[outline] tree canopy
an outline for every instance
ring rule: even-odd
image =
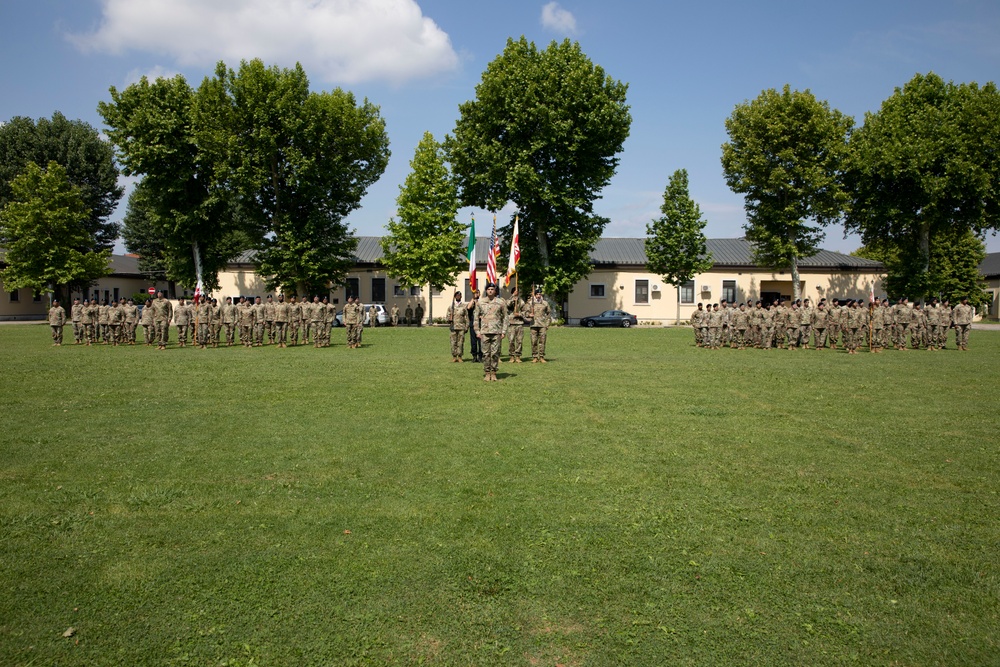
[[[356,241],[342,221],[384,171],[389,157],[387,134],[377,107],[366,101],[358,105],[351,93],[341,90],[312,93],[301,65],[289,70],[264,66],[260,60],[244,61],[237,72],[219,62],[214,77],[206,77],[196,92],[181,76],[149,82],[145,78],[121,92],[111,88],[112,101],[99,107],[121,156],[126,174],[142,174],[146,199],[143,220],[160,237],[168,277],[193,286],[195,274],[192,246],[198,244],[208,289],[218,287],[217,273],[248,244],[257,248],[257,269],[271,287],[300,291],[325,290],[344,279]]]
[[[388,233],[381,241],[387,273],[409,285],[429,284],[437,290],[452,283],[463,267],[462,250],[463,236],[466,226],[457,221],[458,189],[449,172],[442,147],[429,132],[425,132],[410,163],[411,169],[397,199],[397,219],[391,219],[387,225]]]
[[[771,89],[763,91],[756,99],[737,105],[725,124],[730,140],[722,146],[722,165],[727,183],[733,191],[744,195],[747,217],[746,238],[754,244],[756,260],[766,266],[791,269],[795,298],[799,296],[798,258],[815,255],[824,236],[823,226],[840,220],[849,200],[841,179],[853,119],[830,107],[828,102],[817,100],[810,91],[793,91],[787,84],[781,92]]]
[[[0,209],[12,198],[12,180],[26,170],[30,162],[43,167],[53,161],[62,166],[70,183],[77,187],[87,215],[84,224],[87,234],[78,250],[82,252],[111,249],[118,235],[118,226],[109,220],[123,194],[123,189],[118,184],[118,173],[112,146],[102,138],[97,130],[83,121],[69,120],[61,113],[55,112],[51,119],[40,118],[37,122],[25,117],[15,117],[0,126]]]
[[[6,290],[11,291],[22,288],[31,288],[34,292],[57,291],[60,285],[86,284],[109,273],[110,250],[79,250],[88,245],[90,212],[80,189],[70,182],[66,169],[53,160],[44,169],[29,161],[24,170],[10,182],[10,198],[0,212],[0,235],[5,239],[7,268],[0,274]]]
[[[850,157],[845,178],[853,199],[845,223],[847,231],[860,233],[866,246],[897,248],[899,261],[913,264],[905,269],[907,293],[919,295],[933,293],[940,289],[931,265],[935,251],[932,243],[939,241],[952,248],[958,240],[969,244],[969,238],[1000,227],[1000,95],[994,85],[955,84],[933,73],[919,74],[883,102],[878,112],[866,114],[864,126],[852,134]]]
[[[541,51],[523,36],[518,40],[509,39],[503,53],[490,63],[476,88],[476,99],[462,104],[454,135],[445,140],[450,163],[459,183],[462,204],[496,211],[513,201],[520,215],[521,277],[532,282],[544,283],[549,292],[564,295],[591,270],[589,255],[609,220],[594,214],[593,204],[616,171],[624,141],[628,136],[632,119],[626,101],[627,85],[613,79],[583,53],[578,43],[566,40]],[[511,238],[512,222],[503,229],[502,237]]]
[[[689,197],[688,175],[686,169],[679,169],[671,176],[665,190],[661,207],[662,216],[647,224],[648,237],[645,242],[648,269],[659,275],[669,284],[679,286],[690,280],[696,275],[710,269],[713,264],[711,256],[707,251],[706,240],[703,231],[707,223],[702,217],[700,207]]]

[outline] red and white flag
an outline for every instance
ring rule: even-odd
[[[874,281],[870,281],[870,287],[869,302],[873,304],[875,302],[874,287]]]
[[[505,281],[505,286],[509,286],[512,277],[516,272],[516,267],[520,258],[519,237],[519,216],[515,216],[515,222],[512,239],[508,266]]]
[[[493,225],[489,251],[487,259],[487,275],[488,283],[497,284],[497,265],[496,261],[500,251],[496,229],[496,216],[494,215]]]

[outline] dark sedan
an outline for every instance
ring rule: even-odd
[[[598,315],[581,318],[580,325],[585,327],[606,326],[611,326],[628,328],[637,324],[637,317],[626,312],[618,310],[608,310]]]

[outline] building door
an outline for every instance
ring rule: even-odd
[[[385,303],[386,299],[386,291],[385,278],[372,278],[372,297],[371,299],[373,303]]]

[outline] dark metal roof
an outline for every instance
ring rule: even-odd
[[[1000,253],[988,253],[979,266],[980,274],[987,278],[991,277],[1000,276]]]
[[[112,254],[109,261],[109,267],[111,271],[111,275],[122,276],[143,276],[138,267],[138,257],[131,255],[120,255]],[[0,262],[4,262],[7,250],[0,248]]]
[[[645,250],[645,238],[601,238],[590,255],[592,262],[597,265],[625,265],[644,266],[647,262]],[[711,253],[715,267],[755,267],[752,244],[742,237],[733,239],[706,239],[707,250]],[[813,256],[799,259],[799,268],[818,268],[876,270],[883,270],[883,265],[879,262],[832,251],[821,250]]]
[[[645,238],[601,238],[590,255],[591,261],[598,266],[644,266],[647,262],[645,250]],[[707,247],[715,262],[715,267],[754,267],[752,245],[743,238],[730,239],[707,239]],[[799,266],[803,268],[878,270],[883,268],[882,263],[837,252],[820,250],[815,256],[800,259]],[[382,236],[357,236],[358,244],[354,258],[355,262],[363,264],[379,263],[384,255],[380,243]],[[487,261],[490,237],[477,237],[476,242],[476,265],[485,265]],[[252,265],[255,251],[249,250],[240,255],[234,262]],[[505,253],[498,260],[498,266],[507,267],[507,257]],[[462,241],[463,251],[468,239]]]

